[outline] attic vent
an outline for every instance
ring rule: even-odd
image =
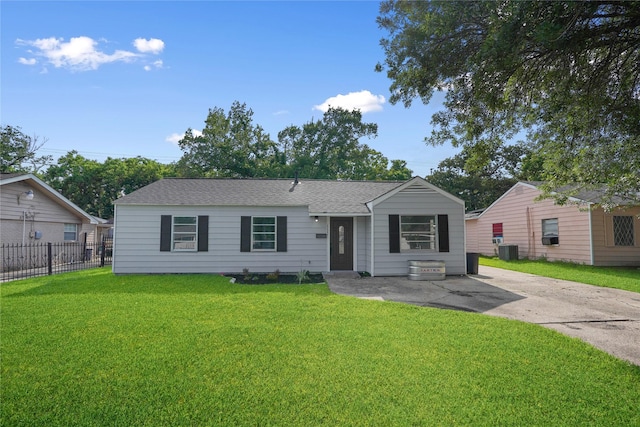
[[[432,194],[436,193],[436,191],[418,184],[414,184],[400,191],[400,193],[422,194]]]

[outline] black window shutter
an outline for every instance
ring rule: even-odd
[[[438,236],[439,252],[449,252],[449,234],[448,219],[448,215],[438,215]]]
[[[172,229],[171,231],[172,225],[172,219],[171,215],[162,215],[161,218],[160,243],[160,251],[171,251]]]
[[[240,252],[251,252],[251,216],[241,216],[241,231]]]
[[[389,215],[389,253],[400,253],[400,220],[399,215]]]
[[[287,216],[277,216],[277,235],[276,240],[277,252],[287,252]]]
[[[209,216],[198,216],[198,252],[208,252],[208,223]]]

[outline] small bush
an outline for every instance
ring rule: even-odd
[[[300,270],[297,274],[296,276],[298,281],[298,284],[300,284],[309,280],[309,271],[307,270]]]
[[[270,281],[276,282],[278,281],[280,276],[280,272],[277,268],[274,272],[267,274],[266,278]]]

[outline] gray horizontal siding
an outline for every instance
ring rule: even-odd
[[[374,275],[379,276],[392,276],[408,274],[408,260],[441,260],[445,262],[447,275],[458,275],[466,273],[466,260],[464,242],[464,206],[449,198],[436,192],[401,192],[374,206]],[[389,231],[388,218],[389,214],[408,215],[448,215],[450,252],[424,251],[404,251],[400,253],[389,253]]]
[[[295,273],[303,269],[311,271],[326,271],[326,239],[316,239],[316,233],[326,233],[326,223],[322,220],[317,223],[309,217],[307,208],[266,207],[262,208],[212,207],[159,207],[118,205],[116,215],[113,271],[118,274],[131,273],[227,273],[240,272],[246,267],[252,272],[270,272],[278,269],[284,273]],[[209,239],[208,252],[160,252],[160,215],[209,215]],[[240,217],[244,216],[287,216],[288,252],[240,252]]]
[[[356,259],[357,261],[354,266],[354,269],[358,271],[370,271],[371,265],[370,266],[371,244],[370,219],[369,217],[356,217],[354,225],[356,229]]]

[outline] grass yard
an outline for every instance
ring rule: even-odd
[[[538,326],[484,315],[357,299],[332,294],[326,285],[231,285],[225,277],[202,275],[113,276],[107,268],[1,284],[1,372],[2,411],[1,426],[72,426],[341,425],[366,426],[401,425],[640,425],[640,368],[617,359],[578,340]]]
[[[604,287],[616,288],[640,293],[640,268],[610,267],[598,267],[565,262],[553,262],[542,260],[532,260],[522,259],[514,261],[503,261],[496,257],[480,257],[478,264],[559,279],[572,281]]]

